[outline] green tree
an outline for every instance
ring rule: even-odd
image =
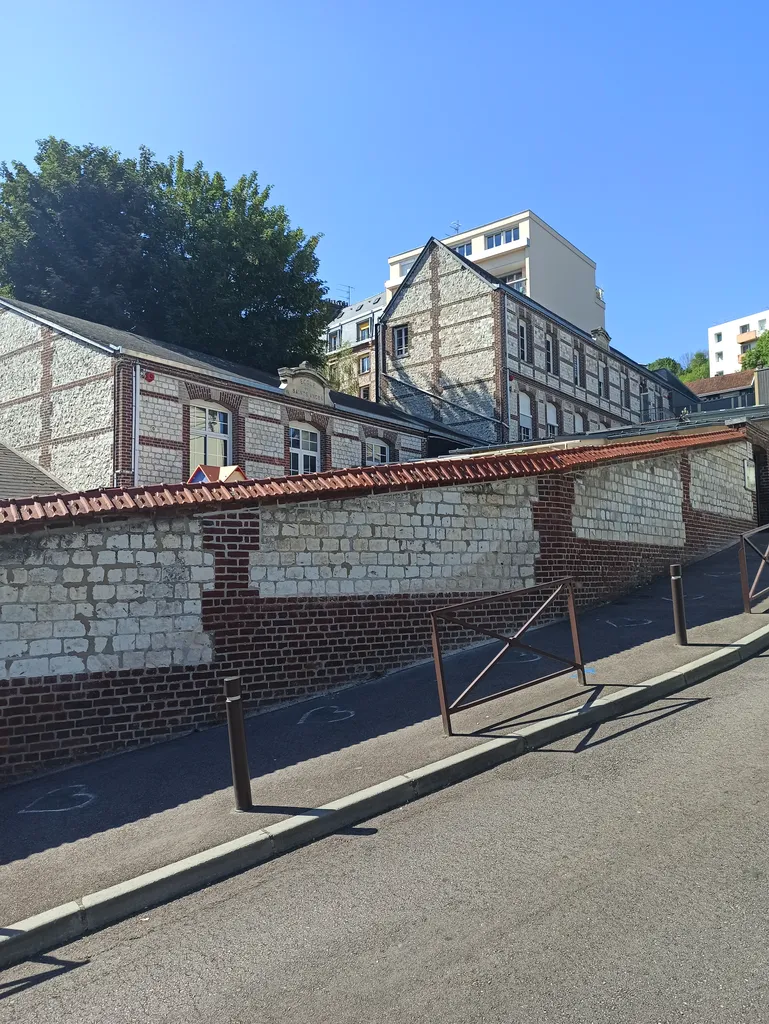
[[[692,354],[687,354],[682,358],[685,365],[683,372],[679,375],[679,379],[684,383],[688,383],[700,379],[710,377],[709,358],[707,351],[700,350]]]
[[[678,377],[683,372],[683,368],[679,362],[670,357],[661,357],[648,364],[647,368],[652,371],[660,369],[666,369]]]
[[[321,334],[335,312],[325,298],[325,287],[318,278],[317,237],[292,227],[284,207],[269,205],[270,187],[260,188],[255,172],[241,177],[229,189],[222,174],[207,172],[200,163],[186,168],[182,154],[161,164],[144,148],[137,160],[125,159],[108,147],[74,146],[51,137],[39,143],[35,171],[19,163],[0,166],[0,288],[19,299],[267,370],[308,360],[317,365],[321,359]]]
[[[757,369],[769,366],[769,331],[765,331],[757,339],[753,347],[742,356],[741,369]]]

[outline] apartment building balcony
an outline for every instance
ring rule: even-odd
[[[743,346],[758,339],[758,331],[754,330],[751,330],[737,335],[737,343]]]

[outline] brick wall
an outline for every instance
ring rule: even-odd
[[[221,718],[221,676],[239,672],[250,708],[307,695],[344,683],[371,677],[430,654],[429,611],[438,605],[569,575],[577,577],[577,598],[582,606],[639,585],[675,561],[692,559],[724,545],[755,522],[752,492],[731,497],[726,516],[715,511],[721,474],[730,475],[734,489],[750,445],[743,442],[695,453],[600,466],[581,472],[335,500],[314,500],[196,517],[188,506],[155,518],[142,514],[121,522],[0,539],[0,676],[0,780],[168,736]],[[510,613],[501,605],[483,611],[494,624]]]
[[[113,484],[113,436],[114,378],[112,357],[80,342],[65,338],[48,328],[4,308],[0,313],[0,436],[73,489],[85,489]]]

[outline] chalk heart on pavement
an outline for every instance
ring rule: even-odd
[[[328,705],[314,708],[304,714],[300,719],[298,724],[327,724],[339,722],[354,717],[355,712],[348,709],[341,708],[335,705]]]
[[[95,794],[85,791],[83,784],[73,784],[51,790],[19,811],[19,813],[52,813],[63,812],[83,808],[95,800]]]

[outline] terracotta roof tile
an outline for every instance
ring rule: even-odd
[[[222,482],[158,485],[125,489],[113,488],[0,501],[0,533],[53,525],[67,526],[87,520],[116,518],[176,508],[189,513],[287,501],[309,500],[464,483],[468,484],[570,471],[603,463],[650,457],[676,451],[732,443],[746,437],[746,427],[724,427],[705,433],[680,433],[669,436],[531,453],[495,452],[370,467],[359,467],[322,473],[230,483]]]
[[[752,384],[755,372],[754,370],[744,370],[734,373],[705,378],[690,382],[686,386],[697,395],[716,393],[727,390],[748,387]]]

